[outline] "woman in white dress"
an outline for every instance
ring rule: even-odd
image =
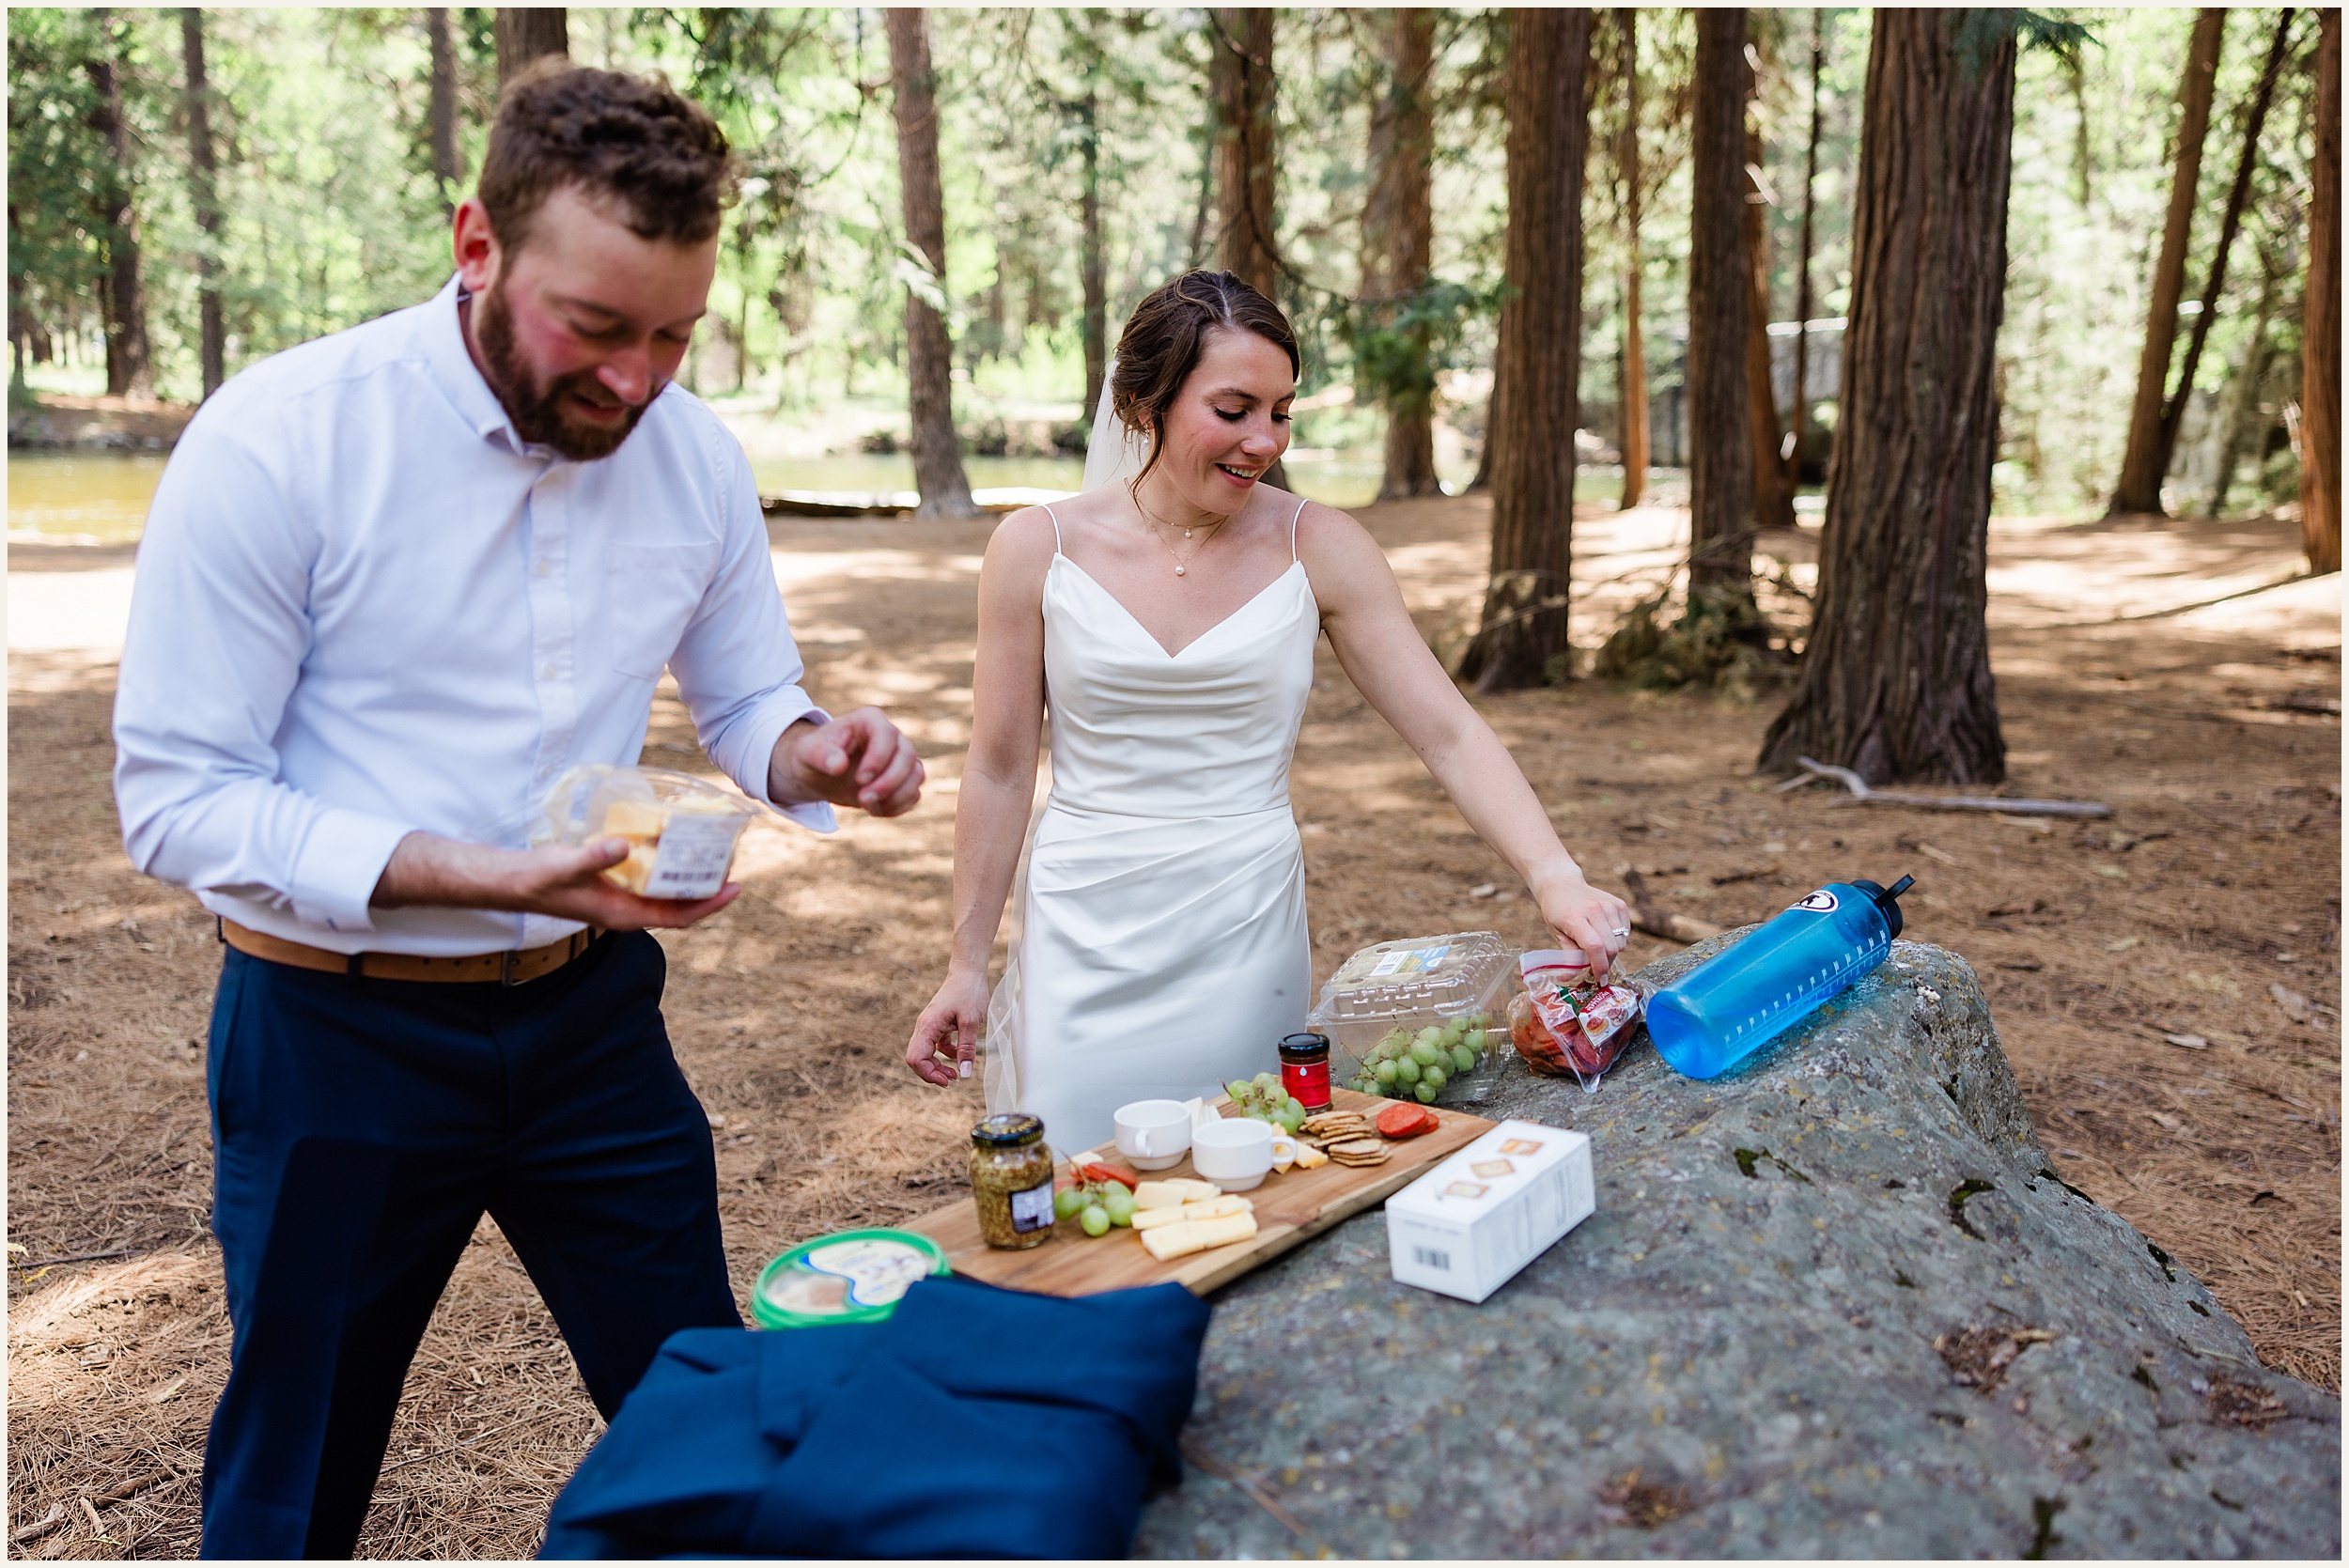
[[[964,1077],[985,1038],[989,1108],[1039,1114],[1054,1146],[1075,1152],[1107,1141],[1115,1107],[1143,1097],[1187,1097],[1272,1067],[1278,1037],[1303,1027],[1312,981],[1301,849],[1288,798],[1288,770],[1322,634],[1362,695],[1408,741],[1471,825],[1521,876],[1560,943],[1614,955],[1628,939],[1627,907],[1587,882],[1521,772],[1422,642],[1379,546],[1346,514],[1264,487],[1258,478],[1286,450],[1299,358],[1279,310],[1232,274],[1197,272],[1170,281],[1137,308],[1122,334],[1106,400],[1148,450],[1140,475],[1011,515],[993,534],[981,573],[973,731],[957,813],[954,943],[948,973],[908,1044],[909,1066],[934,1084]],[[1039,730],[1049,706],[1051,784],[1027,863],[1020,937],[990,1013],[987,966],[1030,822]]]

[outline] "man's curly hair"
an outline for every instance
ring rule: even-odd
[[[629,228],[643,239],[690,244],[704,242],[718,233],[723,211],[735,200],[739,171],[725,136],[708,112],[658,79],[572,65],[561,55],[533,61],[505,85],[476,190],[498,241],[509,256],[524,246],[539,209],[552,192],[567,185],[616,205]]]

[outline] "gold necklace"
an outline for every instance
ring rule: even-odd
[[[1178,555],[1159,531],[1160,520],[1142,505],[1137,495],[1135,503],[1154,538],[1175,563],[1174,575],[1181,577],[1187,575],[1188,564],[1195,559],[1211,543],[1231,518],[1227,517],[1215,523],[1206,539],[1202,541],[1188,557]],[[1183,531],[1186,539],[1193,536],[1194,528],[1186,526]]]

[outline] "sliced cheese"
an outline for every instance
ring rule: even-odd
[[[1133,1228],[1144,1231],[1167,1224],[1253,1212],[1252,1201],[1237,1195],[1227,1195],[1213,1199],[1190,1203],[1177,1206],[1136,1211],[1131,1221]]]
[[[1329,1163],[1329,1157],[1319,1149],[1309,1143],[1299,1141],[1298,1144],[1297,1168],[1300,1170],[1313,1170]]]
[[[1158,1261],[1167,1261],[1194,1252],[1251,1239],[1257,1234],[1257,1224],[1252,1212],[1221,1217],[1160,1225],[1143,1233],[1141,1240]]]
[[[660,804],[622,799],[608,801],[603,821],[602,834],[641,841],[657,840],[665,828],[668,814]]]
[[[629,892],[642,895],[648,885],[657,859],[657,846],[637,843],[624,861],[604,870],[601,875],[605,880]]]
[[[1139,1182],[1134,1193],[1137,1209],[1145,1210],[1176,1206],[1186,1202],[1214,1198],[1221,1195],[1221,1189],[1213,1183],[1189,1178],[1169,1178],[1161,1180]]]

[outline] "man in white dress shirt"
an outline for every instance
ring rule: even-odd
[[[275,356],[228,381],[189,426],[158,489],[144,540],[116,712],[117,789],[127,848],[142,871],[195,891],[228,943],[209,1040],[216,1205],[234,1335],[231,1374],[207,1444],[203,1550],[208,1557],[350,1556],[366,1512],[409,1361],[447,1278],[485,1210],[496,1219],[553,1312],[597,1406],[609,1416],[673,1330],[739,1322],[722,1249],[708,1120],[676,1065],[660,1015],[663,954],[645,928],[692,924],[739,891],[693,903],[640,899],[600,879],[628,846],[526,846],[549,785],[574,765],[636,761],[662,668],[672,671],[709,758],[746,792],[824,831],[837,805],[894,816],[917,801],[923,770],[909,743],[873,708],[832,720],[804,694],[750,469],[739,446],[706,407],[670,381],[706,303],[735,168],[721,132],[701,109],[656,83],[549,62],[507,85],[476,194],[455,217],[456,278],[433,301]]]

